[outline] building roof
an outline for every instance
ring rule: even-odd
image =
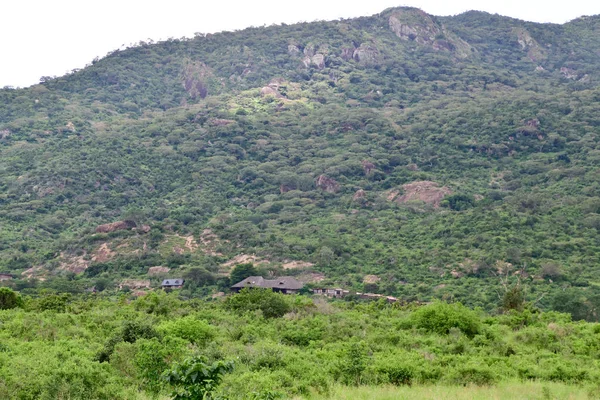
[[[175,278],[171,279],[166,279],[162,281],[162,286],[182,286],[184,283],[184,279],[178,278]]]
[[[243,288],[247,287],[252,288],[260,288],[283,289],[299,290],[299,289],[303,288],[303,284],[296,279],[292,277],[281,277],[273,279],[265,279],[260,276],[251,276],[235,284],[230,288]]]

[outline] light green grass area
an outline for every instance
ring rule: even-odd
[[[498,400],[503,399],[559,400],[600,399],[600,387],[595,388],[544,382],[529,382],[525,383],[517,382],[507,382],[492,387],[470,386],[465,387],[459,386],[405,386],[399,387],[391,386],[375,387],[369,386],[355,387],[336,386],[329,396],[320,396],[312,398],[316,400],[325,399],[348,400],[401,400],[405,399],[434,400],[442,399],[447,400]]]

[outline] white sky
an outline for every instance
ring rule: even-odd
[[[177,38],[193,36],[194,32],[205,33],[282,23],[346,18],[376,14],[389,7],[416,6],[433,15],[453,15],[470,10],[480,10],[531,21],[563,23],[583,15],[600,14],[600,0],[572,0],[568,1],[548,0],[417,0],[277,0],[194,0],[104,0],[100,1],[82,0],[0,0],[0,13],[3,17],[0,26],[0,86],[24,87],[37,83],[41,76],[61,75],[75,68],[82,68],[94,58],[126,45],[148,39],[159,40],[171,37]]]

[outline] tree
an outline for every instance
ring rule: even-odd
[[[256,269],[252,263],[246,263],[244,264],[239,264],[234,267],[230,274],[230,279],[232,284],[235,284],[245,279],[250,276],[254,276],[258,273]]]
[[[174,400],[211,400],[215,398],[214,393],[221,382],[224,374],[233,371],[233,363],[220,361],[216,362],[211,365],[207,364],[207,359],[203,356],[196,356],[187,359],[180,363],[175,365],[172,369],[163,375],[163,379],[175,388],[172,394]]]
[[[292,309],[286,300],[285,295],[276,293],[269,289],[245,288],[235,295],[228,297],[226,304],[229,309],[240,312],[260,310],[265,318],[275,318],[283,316]]]
[[[15,292],[9,288],[1,287],[0,290],[0,310],[12,309],[17,307],[22,306],[23,303],[21,298],[18,293]]]

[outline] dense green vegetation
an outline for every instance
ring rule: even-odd
[[[187,278],[181,298],[206,297],[230,285],[228,274],[233,264],[251,261],[264,275],[293,274],[311,284],[390,294],[408,301],[444,299],[495,312],[518,307],[524,301],[534,302],[538,308],[571,313],[574,319],[598,320],[600,303],[600,239],[599,48],[600,17],[583,17],[563,25],[538,24],[477,12],[441,18],[401,7],[359,19],[264,27],[140,45],[110,54],[79,71],[24,89],[0,89],[0,271],[14,277],[1,283],[32,296],[44,291],[77,294],[91,287],[112,292],[126,279],[146,277],[152,266],[172,269],[149,278],[153,287],[165,276]],[[96,226],[122,220],[135,221],[137,229],[96,232]],[[303,266],[283,270],[293,260]]]
[[[427,399],[446,391],[459,398],[476,398],[478,391],[472,386],[499,387],[488,392],[510,393],[521,387],[525,389],[511,398],[554,398],[565,391],[598,397],[600,324],[571,321],[570,315],[527,308],[492,317],[479,310],[470,310],[459,304],[433,303],[425,306],[345,301],[327,302],[324,298],[280,295],[260,288],[215,301],[179,300],[176,293],[155,292],[133,300],[124,296],[89,295],[68,299],[60,312],[47,305],[56,301],[55,295],[24,299],[22,306],[0,311],[0,397],[4,399],[86,399],[205,398],[223,399],[328,398],[364,397],[362,386],[367,386],[372,398],[403,398],[412,392],[402,389],[393,397],[395,387],[415,386],[412,398],[419,392]],[[261,296],[263,304],[285,304],[288,312],[279,318],[254,308],[255,296]],[[468,386],[463,393],[452,386]]]

